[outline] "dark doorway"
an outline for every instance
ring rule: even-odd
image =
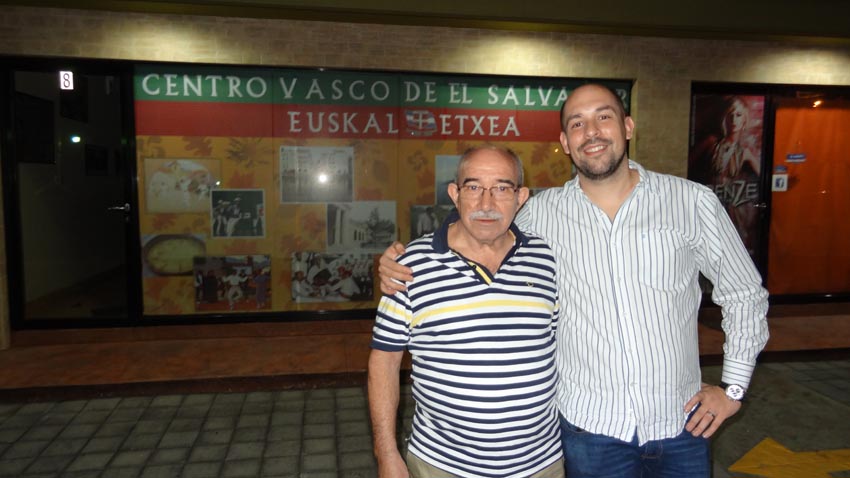
[[[111,72],[108,65],[88,66],[14,65],[6,70],[9,113],[7,142],[4,149],[4,184],[7,218],[7,241],[12,322],[15,329],[42,325],[71,326],[82,324],[110,325],[138,319],[138,259],[137,233],[134,193],[135,169],[131,150],[132,120],[126,109],[130,102],[129,77],[118,68]]]

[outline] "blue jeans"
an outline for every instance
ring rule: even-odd
[[[636,436],[628,443],[615,438],[591,433],[570,424],[562,415],[560,419],[562,434],[562,441],[568,478],[709,478],[711,473],[710,443],[708,439],[693,436],[684,430],[676,437],[648,442],[640,446]]]

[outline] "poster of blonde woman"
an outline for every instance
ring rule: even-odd
[[[693,96],[688,178],[709,186],[717,195],[726,208],[753,260],[759,263],[760,225],[759,221],[762,202],[762,142],[764,127],[764,96],[754,95],[697,94]]]

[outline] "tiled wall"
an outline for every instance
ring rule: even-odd
[[[633,157],[651,169],[678,175],[686,174],[690,84],[694,81],[850,85],[850,46],[721,40],[706,40],[555,33],[514,32],[493,30],[233,18],[178,15],[158,15],[5,6],[0,14],[0,54],[232,64],[399,70],[431,72],[635,79],[632,111],[638,127],[632,146]]]

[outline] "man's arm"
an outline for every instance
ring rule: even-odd
[[[413,281],[412,269],[397,263],[396,258],[405,253],[405,248],[401,243],[396,241],[389,246],[379,260],[379,274],[381,283],[380,287],[383,294],[392,295],[407,288],[403,283]]]
[[[373,349],[370,355],[368,367],[368,396],[374,439],[374,453],[378,463],[378,478],[405,478],[409,476],[406,465],[399,452],[396,437],[396,422],[399,400],[399,375],[403,352],[389,352]]]
[[[714,194],[706,194],[697,205],[700,225],[704,229],[698,255],[700,270],[713,284],[712,300],[720,306],[723,318],[721,325],[725,333],[724,360],[721,381],[747,388],[751,379],[758,355],[764,347],[769,336],[766,317],[768,306],[768,293],[761,284],[761,278],[726,211]],[[684,406],[687,412],[699,403],[699,407],[685,428],[695,435],[711,436],[727,418],[735,414],[741,407],[741,403],[726,396],[725,391],[720,386],[703,384],[702,389]]]

